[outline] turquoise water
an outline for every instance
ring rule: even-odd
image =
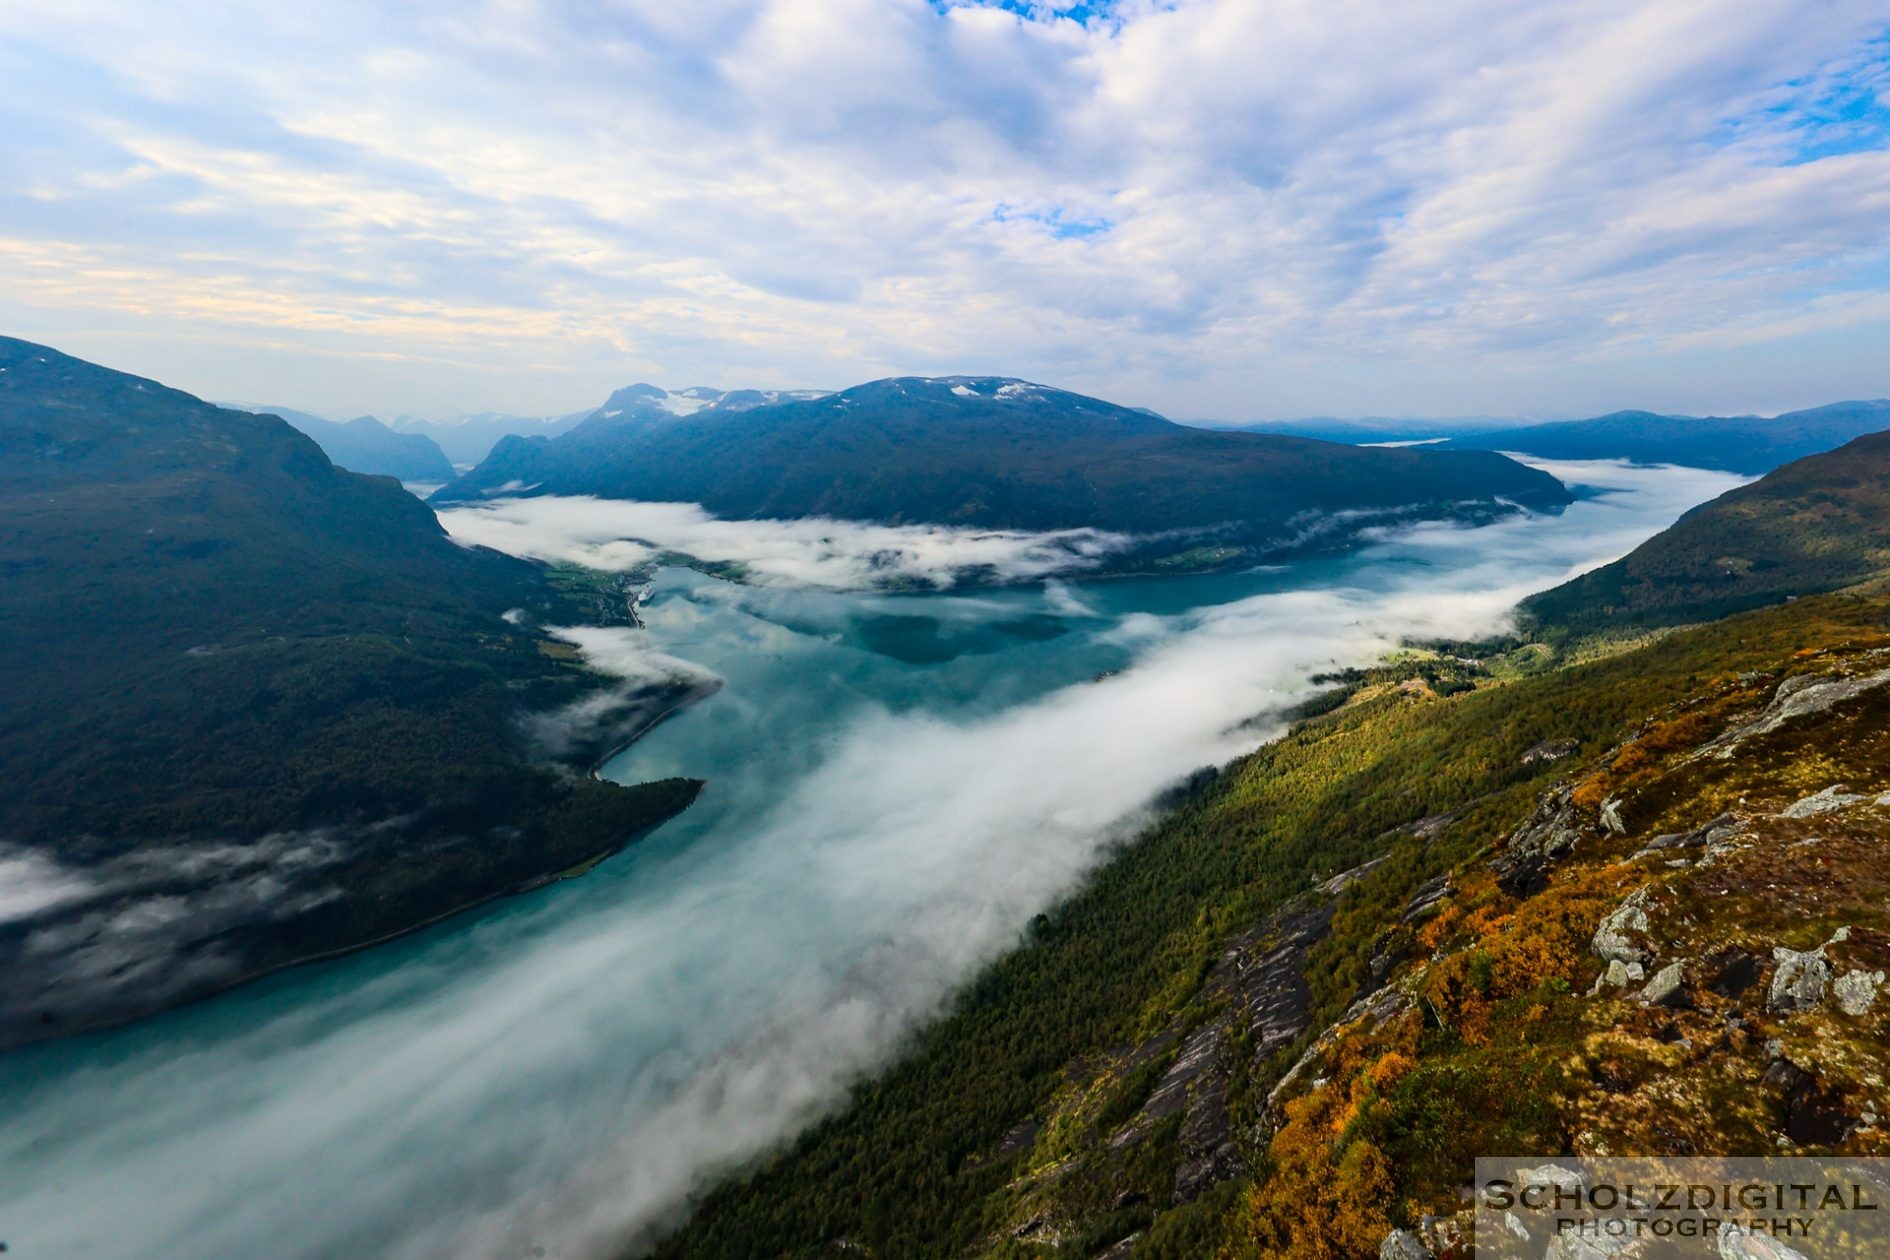
[[[616,759],[606,773],[627,781],[684,773],[710,780],[694,809],[589,874],[348,958],[299,969],[122,1030],[29,1048],[0,1059],[0,1236],[20,1258],[436,1256],[587,1256],[662,1227],[707,1177],[800,1127],[885,1056],[975,968],[1015,942],[1030,917],[1077,885],[1168,783],[1255,746],[1318,670],[1369,660],[1407,634],[1473,634],[1496,627],[1517,596],[1622,551],[1733,480],[1692,471],[1561,466],[1564,475],[1613,488],[1558,517],[1406,532],[1350,555],[1246,574],[1045,584],[914,596],[739,586],[676,568],[660,572],[643,610],[649,629],[608,640],[632,656],[649,649],[717,673],[725,686]]]

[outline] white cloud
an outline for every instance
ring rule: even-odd
[[[568,561],[606,570],[633,569],[672,551],[705,561],[739,565],[748,580],[765,584],[862,589],[917,582],[940,589],[971,576],[1021,582],[1091,568],[1129,539],[1090,528],[1039,533],[930,526],[886,526],[824,518],[742,521],[717,519],[696,505],[543,495],[443,510],[440,519],[455,539],[539,559]]]
[[[1624,403],[1720,410],[1884,391],[1866,338],[1835,353],[1830,334],[1886,328],[1885,293],[1890,131],[1880,102],[1858,120],[1831,117],[1834,96],[1883,90],[1885,15],[1864,0],[1807,7],[1782,0],[1406,4],[1371,0],[1126,4],[1091,24],[919,0],[756,0],[383,6],[335,0],[295,9],[95,0],[0,11],[0,111],[14,140],[0,170],[24,195],[0,202],[0,319],[216,395],[290,394],[319,411],[569,410],[637,376],[766,385],[833,385],[897,371],[1006,370],[1188,415],[1260,416],[1319,411],[1579,411]]]

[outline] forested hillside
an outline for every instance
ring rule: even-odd
[[[1517,509],[1558,510],[1572,499],[1555,478],[1493,453],[1364,448],[1291,437],[1187,428],[1145,411],[1004,378],[945,377],[880,380],[827,396],[732,409],[725,403],[683,415],[633,406],[609,407],[561,438],[503,440],[481,466],[437,492],[436,502],[459,503],[504,496],[554,494],[697,503],[718,516],[745,519],[825,516],[853,520],[1029,530],[1092,529],[1137,536],[1111,562],[1120,569],[1224,568],[1311,543],[1343,541],[1367,525],[1414,519],[1482,520]]]
[[[1624,558],[1525,602],[1524,613],[1546,626],[1583,631],[1613,627],[1670,625],[1705,620],[1799,595],[1834,590],[1890,570],[1890,432],[1860,437],[1837,450],[1804,458],[1696,508]]]
[[[1346,678],[1288,734],[1202,785],[984,975],[884,1075],[859,1087],[848,1109],[710,1197],[659,1256],[1108,1257],[1468,1257],[1467,1212],[1459,1194],[1477,1154],[1884,1152],[1886,1010],[1876,988],[1890,961],[1889,883],[1875,852],[1890,821],[1890,595],[1870,584],[1651,638],[1450,645]]]
[[[138,1015],[304,958],[366,943],[592,860],[688,805],[699,785],[683,780],[628,789],[588,778],[589,761],[647,717],[643,698],[578,666],[574,652],[537,628],[625,609],[620,596],[506,556],[453,544],[426,507],[390,480],[345,473],[281,419],[236,412],[18,340],[0,340],[0,655],[9,665],[0,675],[0,847],[17,908],[0,922],[0,1045]],[[556,748],[531,734],[559,722]],[[606,693],[620,702],[571,708]]]

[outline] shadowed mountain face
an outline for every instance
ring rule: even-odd
[[[750,519],[824,516],[865,521],[1037,530],[1088,528],[1160,536],[1167,551],[1220,542],[1249,555],[1340,532],[1367,519],[1473,517],[1523,507],[1554,510],[1570,499],[1555,479],[1495,454],[1354,448],[1300,438],[1188,428],[1143,411],[1007,378],[890,378],[814,399],[767,403],[741,410],[715,406],[687,415],[609,408],[557,440],[504,440],[485,463],[437,494],[443,503],[519,494],[584,494],[618,498],[696,502],[719,516]]]
[[[1660,626],[1707,620],[1804,594],[1836,590],[1890,570],[1890,432],[1857,438],[1839,449],[1798,460],[1689,512],[1670,528],[1622,559],[1525,601],[1524,611],[1544,624],[1578,629]]]
[[[1513,451],[1553,459],[1626,459],[1641,463],[1669,463],[1758,475],[1798,458],[1832,449],[1864,434],[1890,429],[1890,400],[1844,402],[1772,417],[1701,418],[1628,411],[1591,419],[1481,432],[1440,444],[1447,449]]]
[[[0,1045],[141,1014],[310,956],[366,943],[583,863],[686,806],[698,785],[678,782],[627,789],[585,778],[526,735],[604,685],[528,626],[589,615],[530,563],[452,543],[427,508],[392,482],[337,470],[312,441],[276,418],[233,411],[24,342],[0,338],[0,661],[0,884]],[[575,717],[559,728],[559,753],[582,768],[621,732],[581,728]]]
[[[426,433],[395,431],[371,415],[340,423],[289,408],[244,404],[240,409],[279,417],[314,439],[334,464],[345,469],[366,474],[392,476],[403,481],[438,484],[452,479],[456,472],[440,447]]]

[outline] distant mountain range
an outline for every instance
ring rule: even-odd
[[[466,503],[502,496],[559,494],[692,502],[728,519],[828,517],[877,522],[1029,530],[1096,529],[1140,536],[1131,567],[1213,567],[1306,544],[1340,540],[1366,525],[1398,519],[1477,519],[1523,507],[1554,510],[1571,499],[1556,479],[1494,453],[1362,448],[1284,436],[1214,431],[1178,425],[1158,415],[1019,380],[987,377],[884,379],[815,398],[734,393],[687,406],[644,385],[620,391],[591,417],[558,438],[504,438],[482,464],[435,494],[438,504]]]
[[[591,862],[687,806],[700,784],[678,780],[627,788],[588,777],[591,764],[682,697],[608,682],[536,627],[629,616],[611,580],[555,574],[533,563],[452,542],[427,507],[389,481],[342,471],[283,419],[228,409],[22,341],[0,338],[0,660],[0,960],[0,1046],[139,1015],[304,959],[368,943]]]
[[[1862,435],[1890,428],[1890,400],[1843,402],[1768,418],[1755,416],[1701,418],[1626,411],[1591,419],[1485,431],[1454,437],[1441,444],[1445,448],[1513,451],[1553,459],[1625,459],[1640,463],[1668,463],[1757,475],[1801,457],[1834,448]]]
[[[553,438],[598,415],[649,414],[687,415],[702,409],[741,410],[775,401],[820,397],[822,391],[723,390],[699,385],[672,392],[643,382],[615,392],[602,406],[553,417],[523,417],[494,411],[432,420],[403,415],[391,422],[394,431],[425,436],[437,444],[454,464],[469,467],[485,459],[497,443],[508,436]]]
[[[362,416],[346,422],[331,421],[307,412],[279,406],[244,403],[222,404],[253,413],[275,415],[314,439],[337,466],[356,472],[397,477],[402,481],[437,485],[452,479],[456,474],[452,463],[433,439],[420,432],[397,432],[373,416]]]

